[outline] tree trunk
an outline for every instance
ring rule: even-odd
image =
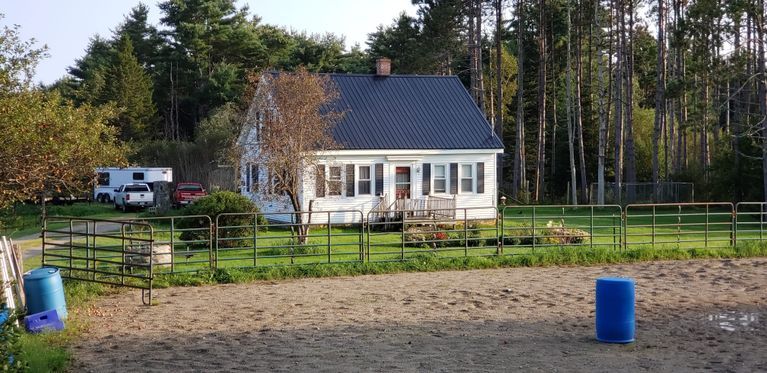
[[[633,92],[634,58],[633,53],[634,31],[634,9],[633,0],[629,0],[628,13],[629,24],[626,34],[627,39],[625,56],[626,58],[626,66],[624,70],[626,81],[624,82],[626,91],[625,112],[625,130],[624,134],[625,138],[626,176],[627,183],[635,183],[637,181],[636,176],[636,162],[633,132]],[[635,199],[635,189],[633,184],[627,190],[629,200]]]
[[[546,53],[545,0],[539,0],[539,39],[538,43],[539,47],[538,80],[538,134],[537,143],[538,147],[536,171],[534,189],[534,200],[537,202],[541,201],[545,182],[544,178],[545,166],[545,149],[546,111]]]
[[[735,99],[737,98],[742,100],[743,94],[737,90],[743,83],[735,78],[730,84],[728,106],[728,110],[733,111],[732,126],[731,124],[733,154],[734,158],[734,168],[737,181],[742,179],[741,171],[740,138],[741,133],[742,107],[744,105],[738,103]],[[735,29],[734,42],[734,49],[733,54],[739,57],[741,52],[740,27],[741,18],[739,13],[733,20]],[[733,185],[734,190],[733,201],[741,201],[742,197],[742,189],[739,182]]]
[[[758,38],[757,42],[758,44],[758,70],[759,74],[758,85],[758,90],[762,139],[762,163],[764,200],[767,201],[767,111],[767,81],[765,75],[765,54],[764,45],[765,41],[764,32],[764,0],[759,0],[757,12],[759,16],[755,21]]]
[[[607,93],[604,78],[604,73],[602,49],[600,45],[595,48],[600,51],[597,55],[597,68],[599,91],[598,102],[599,130],[597,184],[597,202],[600,206],[605,204],[605,166],[607,142],[607,118],[605,98]],[[597,30],[601,30],[599,22],[599,0],[595,0],[594,15],[594,22]]]
[[[665,118],[665,46],[664,23],[665,19],[664,12],[664,0],[658,0],[658,27],[657,48],[658,48],[656,69],[657,71],[655,106],[655,115],[653,137],[652,172],[653,190],[653,201],[658,203],[659,179],[659,145],[661,133],[664,126],[663,122]]]
[[[617,33],[615,38],[616,44],[615,74],[614,81],[614,89],[615,91],[613,101],[615,106],[614,113],[614,118],[615,122],[614,129],[615,133],[614,138],[614,165],[615,181],[614,185],[615,189],[614,194],[616,199],[616,203],[622,203],[623,199],[621,194],[622,186],[623,158],[623,110],[623,91],[622,87],[623,77],[623,24],[620,19],[623,18],[623,11],[620,0],[613,0],[613,4],[618,5],[616,8],[616,23],[615,32]]]
[[[575,111],[575,122],[576,138],[578,146],[581,197],[581,201],[588,202],[588,185],[586,171],[583,118],[583,114],[581,98],[582,94],[582,77],[583,73],[582,68],[581,40],[580,25],[575,28],[577,29],[575,50],[576,54],[575,59],[576,68],[575,79],[574,105]],[[570,7],[568,2],[568,12]],[[580,9],[578,13],[580,14]],[[569,29],[568,36],[569,38]]]
[[[502,0],[496,0],[496,73],[496,77],[495,82],[496,86],[495,109],[495,133],[499,139],[503,140],[504,125],[503,122],[503,103],[502,80],[501,74],[502,72],[502,49],[503,47],[501,39],[502,35]],[[503,181],[503,154],[499,154],[497,158],[496,165],[497,180],[499,183]]]
[[[573,114],[572,80],[571,49],[571,8],[569,0],[567,6],[567,19],[568,23],[567,32],[567,47],[566,96],[566,111],[568,138],[569,161],[570,181],[569,186],[570,200],[572,204],[576,205],[578,204],[576,180],[576,173],[574,147]]]
[[[475,40],[474,44],[476,57],[475,56],[476,69],[478,106],[484,114],[486,111],[483,67],[482,48],[482,6],[483,0],[476,0],[475,11]]]
[[[522,191],[525,186],[526,175],[525,174],[526,167],[525,156],[524,95],[524,0],[518,0],[518,41],[517,45],[518,49],[517,106],[515,144],[515,150],[513,170],[513,181],[512,190],[515,198]]]

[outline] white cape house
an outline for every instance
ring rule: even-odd
[[[346,114],[332,130],[332,135],[339,149],[321,152],[316,172],[308,169],[303,179],[300,197],[304,209],[312,211],[312,223],[325,223],[329,217],[332,224],[358,223],[384,210],[414,210],[428,216],[428,210],[444,213],[446,209],[460,209],[454,217],[463,218],[463,208],[470,208],[467,212],[468,219],[493,219],[497,202],[496,158],[503,150],[503,145],[458,78],[452,76],[389,75],[386,61],[378,61],[378,74],[327,74],[337,87],[341,97],[333,104]],[[255,100],[238,142],[243,150],[241,162],[241,193],[255,201],[263,213],[292,212],[292,207],[286,196],[265,195],[264,188],[258,188],[268,181],[268,171],[254,161],[258,152],[258,111]],[[269,215],[270,220],[290,220],[290,215]]]

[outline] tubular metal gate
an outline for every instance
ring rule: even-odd
[[[339,210],[335,211],[285,213],[227,213],[216,216],[214,262],[215,268],[278,266],[283,265],[358,262],[364,261],[364,233],[362,212],[357,210]],[[345,224],[333,224],[334,220],[343,220]]]
[[[618,205],[506,206],[499,211],[496,207],[389,211],[384,214],[374,210],[365,215],[358,210],[287,213],[223,213],[213,220],[207,216],[183,216],[150,218],[122,221],[60,217],[49,217],[44,221],[42,261],[44,265],[53,265],[62,269],[62,277],[141,289],[144,303],[151,303],[153,275],[188,272],[221,268],[245,268],[328,263],[377,262],[412,260],[423,254],[452,257],[522,255],[565,247],[621,249],[651,247],[687,248],[721,248],[734,246],[739,242],[767,240],[767,203],[725,203],[635,204],[622,208]]]
[[[554,247],[570,246],[589,247],[610,247],[619,250],[622,246],[623,225],[622,210],[619,205],[562,205],[542,206],[530,205],[528,206],[508,206],[502,209],[501,232],[501,248],[504,254],[520,254],[533,253],[538,249],[548,249]]]
[[[702,244],[704,248],[716,248],[729,247],[735,245],[735,211],[732,203],[680,203],[678,204],[638,204],[625,206],[625,246],[636,246],[649,245],[653,247],[660,246],[670,246],[678,248],[688,248],[697,247]]]
[[[150,224],[137,222],[88,219],[69,217],[51,217],[44,220],[42,232],[42,264],[59,267],[63,278],[136,288],[142,290],[142,303],[149,305],[152,300],[153,265],[157,259],[153,256],[155,240],[154,229]]]

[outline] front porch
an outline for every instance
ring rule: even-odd
[[[421,198],[398,198],[390,201],[388,195],[384,195],[379,202],[368,214],[368,219],[375,222],[388,221],[399,221],[403,219],[414,218],[425,219],[455,219],[456,213],[456,197],[448,198],[432,196],[425,196]]]

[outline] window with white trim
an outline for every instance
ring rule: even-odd
[[[371,194],[371,166],[359,166],[358,171],[358,193],[356,194],[363,195],[367,195]]]
[[[261,140],[261,136],[263,128],[264,118],[263,113],[259,111],[259,112],[256,113],[256,142],[260,142]]]
[[[459,173],[460,193],[474,193],[474,175],[473,164],[461,164],[459,169]]]
[[[342,172],[340,166],[330,166],[329,169],[329,176],[327,180],[328,188],[328,195],[333,195],[340,196],[342,193]]]
[[[441,164],[443,165],[434,165],[433,172],[433,189],[434,193],[447,193],[447,165]]]

